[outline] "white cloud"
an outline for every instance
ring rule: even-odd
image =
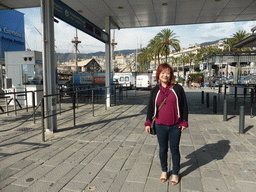
[[[218,23],[190,25],[168,26],[162,27],[140,28],[127,29],[115,30],[115,41],[117,45],[114,50],[131,49],[135,49],[140,47],[141,44],[143,47],[147,46],[150,40],[159,32],[163,29],[169,28],[175,32],[178,37],[180,41],[181,47],[185,48],[195,43],[199,44],[208,41],[216,40],[230,37],[239,30],[246,30],[246,32],[251,33],[250,29],[256,25],[256,21],[250,21],[248,22],[240,22]],[[40,7],[35,9],[22,9],[21,12],[25,13],[25,28],[26,40],[29,46],[32,50],[36,50],[41,51],[41,35],[36,31],[35,27],[41,31],[41,26]],[[56,51],[61,53],[66,52],[74,52],[73,44],[71,42],[75,36],[75,28],[65,23],[60,20],[59,23],[55,23],[55,39]],[[100,51],[105,51],[105,44],[98,40],[78,30],[78,35],[79,39],[83,43],[79,44],[79,49],[81,53],[90,53]],[[113,33],[111,39],[111,41],[113,37]]]

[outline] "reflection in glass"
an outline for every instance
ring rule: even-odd
[[[22,75],[23,79],[22,77],[23,84],[42,84],[43,74],[42,68],[42,64],[37,64],[33,65],[29,64],[30,65],[22,65]]]

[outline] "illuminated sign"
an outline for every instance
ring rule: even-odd
[[[55,0],[54,3],[54,15],[58,18],[64,21],[86,33],[105,43],[108,41],[108,34],[85,18],[67,5],[62,2],[59,0]]]

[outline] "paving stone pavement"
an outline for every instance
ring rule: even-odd
[[[205,89],[192,89],[184,88],[186,93],[189,106],[189,128],[183,132],[180,145],[181,157],[181,180],[178,185],[172,186],[169,181],[162,184],[159,179],[161,173],[156,136],[149,135],[144,130],[144,126],[149,92],[143,96],[125,98],[121,102],[105,111],[104,104],[95,104],[95,116],[92,115],[91,105],[87,104],[77,109],[76,120],[76,127],[73,128],[72,111],[65,112],[58,116],[58,132],[52,134],[46,131],[46,142],[42,141],[41,121],[38,113],[35,125],[31,119],[21,125],[31,112],[18,112],[18,116],[0,114],[0,191],[9,192],[27,191],[42,192],[50,191],[73,192],[89,191],[132,192],[162,192],[166,191],[173,192],[210,192],[214,191],[229,192],[256,192],[256,117],[251,118],[249,105],[246,101],[245,120],[245,134],[239,134],[239,111],[234,109],[234,101],[233,97],[228,97],[228,121],[223,121],[223,95],[218,95],[217,90]],[[201,103],[201,90],[210,95],[210,108]],[[215,94],[218,98],[217,113],[213,114],[212,98]],[[69,104],[63,104],[63,110],[69,108]],[[239,100],[238,106],[243,104],[243,100]],[[255,105],[253,111],[255,116]]]

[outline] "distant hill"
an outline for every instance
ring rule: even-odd
[[[105,52],[96,52],[94,53],[78,53],[77,56],[79,60],[88,59],[92,58],[92,56],[96,56],[98,57],[103,56],[103,57],[105,56]],[[59,61],[64,60],[62,61],[67,62],[71,60],[74,60],[75,56],[75,53],[57,53],[60,57],[61,59],[58,58]],[[134,53],[135,53],[136,50],[135,49],[133,50],[120,50],[114,51],[114,55],[118,54],[127,55]]]
[[[77,56],[79,60],[89,59],[93,57],[91,56],[96,56],[98,57],[105,56],[105,52],[96,52],[94,53],[78,53]],[[67,62],[71,60],[73,61],[75,58],[75,53],[58,53],[61,59],[58,58],[59,61],[64,60],[62,61]],[[127,55],[134,53],[135,53],[136,50],[134,49],[132,50],[120,50],[114,51],[114,55],[118,54]],[[224,40],[225,39],[220,39],[215,41],[205,42],[198,45],[202,46],[206,46],[218,43],[220,40]]]
[[[202,46],[206,46],[218,43],[220,40],[225,40],[223,39],[219,39],[219,40],[209,42],[205,42],[198,45]]]

